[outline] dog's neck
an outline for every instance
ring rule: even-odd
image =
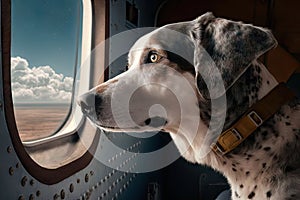
[[[272,136],[266,136],[265,141],[260,138],[255,138],[255,136],[250,136],[247,140],[235,149],[235,150],[224,156],[218,154],[212,151],[208,154],[206,158],[201,160],[197,160],[197,162],[211,166],[224,174],[227,178],[232,187],[233,197],[236,198],[247,199],[256,194],[256,198],[260,192],[264,198],[273,193],[271,183],[277,180],[270,180],[274,177],[272,167],[274,163],[270,161],[271,155],[265,156],[268,150],[266,146],[271,141]],[[227,90],[227,115],[223,131],[228,128],[237,120],[256,102],[266,95],[278,84],[275,79],[261,63],[254,62],[232,87]],[[268,128],[272,127],[272,124],[267,124]],[[208,114],[206,113],[202,113],[202,117]],[[265,131],[270,132],[271,131],[266,129]],[[261,129],[262,134],[265,132]],[[257,137],[265,137],[260,135]],[[253,183],[257,183],[257,185],[253,185]],[[268,141],[268,143],[263,142]]]
[[[267,94],[278,84],[274,77],[270,73],[260,62],[254,61],[248,68],[244,73],[231,87],[227,89],[226,94],[227,107],[225,123],[224,124],[223,131],[227,129],[248,110],[248,108]],[[211,103],[208,101],[199,103],[201,119],[208,125],[211,119]]]
[[[248,68],[245,72],[236,82],[232,87],[228,89],[226,93],[227,103],[227,113],[218,112],[220,116],[213,116],[217,118],[222,118],[225,113],[226,119],[224,124],[223,131],[229,127],[240,117],[247,111],[249,107],[267,94],[278,84],[274,78],[263,65],[255,61]],[[188,161],[209,165],[218,168],[214,162],[210,161],[209,156],[205,156],[210,152],[210,145],[215,140],[218,135],[209,129],[212,133],[208,133],[208,127],[218,127],[219,119],[211,120],[211,103],[207,101],[199,102],[201,120],[199,124],[198,132],[194,138],[195,129],[191,130],[191,125],[185,125],[188,123],[182,123],[186,126],[182,126],[180,130],[166,130],[172,133],[171,135],[179,150]],[[189,118],[193,118],[194,115],[199,115],[199,111],[194,113],[191,111],[188,116]],[[185,120],[188,122],[194,123],[195,120]],[[188,145],[191,149],[185,151]],[[223,104],[220,107],[225,107]]]

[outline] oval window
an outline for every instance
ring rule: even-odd
[[[20,137],[22,141],[31,141],[50,136],[58,132],[65,123],[70,115],[73,101],[74,83],[76,72],[80,57],[78,53],[80,51],[81,25],[82,0],[12,0],[12,20],[11,24],[12,28],[11,61],[11,82],[16,122]]]

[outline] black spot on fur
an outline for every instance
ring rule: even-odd
[[[235,172],[238,171],[234,168],[231,169]]]
[[[289,122],[284,123],[287,125],[285,126],[290,126],[292,124]]]
[[[248,196],[248,199],[252,199],[255,195],[256,194],[252,191]]]
[[[248,172],[247,170],[245,174],[248,176],[250,174],[249,170]]]
[[[238,198],[240,198],[239,193],[238,195],[237,191],[235,191],[235,196]]]
[[[263,149],[266,151],[270,151],[271,149],[271,147],[264,147]]]
[[[272,195],[271,191],[268,191],[266,194],[267,198],[270,198]]]
[[[243,188],[244,187],[242,183],[240,186],[240,188]]]
[[[266,167],[266,163],[263,163],[262,166],[264,169]]]

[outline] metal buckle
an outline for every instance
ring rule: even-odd
[[[225,151],[221,145],[217,142],[212,145],[213,147],[213,149],[217,150],[219,152],[223,155],[225,154]]]
[[[258,127],[263,123],[263,121],[259,115],[254,111],[252,111],[247,115],[252,122]]]
[[[239,140],[242,140],[243,138],[243,136],[234,128],[232,129],[231,130],[231,131],[235,137]]]

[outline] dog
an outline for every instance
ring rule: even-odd
[[[278,83],[262,63],[258,62],[259,57],[277,45],[277,41],[269,30],[251,25],[216,17],[211,13],[207,13],[192,21],[170,24],[157,29],[140,38],[132,47],[128,56],[128,70],[106,82],[101,84],[79,97],[78,102],[84,114],[95,124],[102,129],[115,132],[119,131],[132,132],[157,131],[162,130],[169,132],[181,155],[187,160],[191,162],[210,166],[223,174],[231,185],[232,199],[271,199],[275,200],[292,199],[300,199],[300,104],[298,99],[294,98],[286,103],[258,128],[242,143],[229,153],[223,155],[213,151],[202,151],[208,146],[219,136],[218,130],[224,131],[234,123],[253,105],[269,93]],[[218,107],[212,108],[213,101]],[[224,123],[221,123],[224,116]]]

